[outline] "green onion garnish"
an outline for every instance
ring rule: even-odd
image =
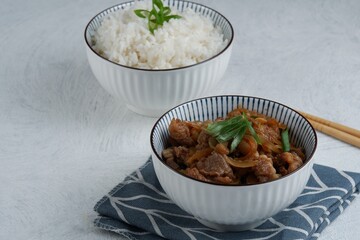
[[[157,30],[159,26],[162,26],[165,21],[167,22],[171,19],[178,19],[182,17],[178,15],[170,15],[171,11],[170,7],[166,6],[163,5],[162,0],[152,0],[152,10],[150,11],[142,9],[138,9],[134,10],[134,12],[138,17],[143,18],[147,18],[148,20],[148,26],[149,30],[153,35],[156,28]]]
[[[258,144],[261,144],[260,140],[252,126],[252,124],[247,118],[244,113],[238,116],[221,121],[212,123],[208,125],[207,129],[206,129],[209,134],[216,138],[217,141],[220,142],[231,141],[230,152],[233,152],[237,146],[238,146],[246,132],[247,128]]]
[[[287,128],[281,132],[281,135],[283,147],[283,151],[285,152],[289,152],[290,150],[290,144],[288,130]]]

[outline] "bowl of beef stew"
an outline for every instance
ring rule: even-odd
[[[283,104],[271,100],[255,97],[235,95],[223,95],[196,99],[182,104],[173,108],[160,117],[152,129],[150,139],[152,150],[152,159],[157,177],[162,187],[167,194],[178,206],[197,218],[203,224],[212,228],[224,231],[239,231],[253,228],[290,205],[301,193],[309,179],[313,164],[313,158],[317,145],[317,139],[316,132],[308,121],[299,113]]]

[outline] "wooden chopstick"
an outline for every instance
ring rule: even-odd
[[[306,113],[302,112],[299,112],[308,119],[315,121],[329,127],[334,128],[347,133],[349,134],[357,137],[360,138],[360,131],[356,129],[348,127],[338,123],[332,122],[328,120]]]
[[[306,113],[300,111],[300,112],[303,116],[307,118],[314,128],[318,131],[333,137],[347,143],[360,148],[360,131],[356,129],[345,126],[341,124],[330,121],[310,114]]]

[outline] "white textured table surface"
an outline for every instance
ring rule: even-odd
[[[93,210],[94,203],[150,156],[149,133],[155,119],[137,115],[128,110],[122,102],[117,102],[102,89],[92,74],[86,59],[83,35],[83,31],[88,20],[100,11],[119,2],[114,0],[98,1],[72,0],[50,1],[34,0],[30,1],[12,0],[2,0],[0,11],[0,179],[0,239],[120,239],[118,235],[98,230],[91,224],[96,215]],[[232,22],[236,32],[234,50],[225,78],[207,94],[239,94],[259,96],[276,100],[298,109],[356,128],[360,129],[360,0],[338,1],[312,0],[296,1],[230,0],[205,2],[225,15]],[[319,144],[315,157],[317,163],[360,172],[360,150],[319,133]],[[356,199],[335,222],[325,229],[320,239],[358,239],[360,220],[360,199]]]

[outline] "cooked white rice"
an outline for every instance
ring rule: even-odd
[[[134,14],[134,9],[150,9],[151,2],[137,2],[132,6],[125,10],[120,10],[107,15],[94,35],[94,50],[106,58],[114,62],[127,66],[145,69],[163,69],[176,68],[191,65],[205,60],[215,55],[225,48],[227,41],[223,39],[223,35],[220,28],[214,26],[210,18],[201,15],[188,8],[183,12],[179,12],[172,8],[171,14],[177,14],[183,17],[179,19],[172,19],[161,27],[154,31],[154,35],[150,33],[147,24],[147,20],[139,17]]]

